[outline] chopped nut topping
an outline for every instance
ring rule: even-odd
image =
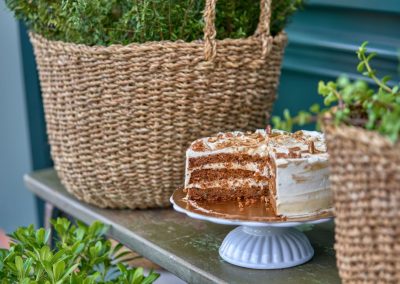
[[[272,132],[271,126],[269,125],[267,125],[266,130],[267,135],[270,135]]]
[[[314,141],[309,141],[308,145],[308,149],[309,153],[313,154],[317,153],[316,152]]]
[[[195,151],[199,152],[203,152],[209,149],[204,145],[203,141],[200,140],[196,142],[192,145],[192,149]]]
[[[208,142],[213,143],[219,140],[218,139],[217,137],[211,137],[207,139]]]
[[[289,152],[289,158],[301,158],[301,153],[295,152]]]

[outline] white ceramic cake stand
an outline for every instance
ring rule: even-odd
[[[304,224],[316,224],[328,221],[332,217],[324,218],[316,219],[312,220],[294,221],[287,220],[278,222],[252,221],[229,219],[213,216],[199,210],[195,210],[183,207],[181,202],[177,202],[176,196],[173,195],[170,200],[175,210],[179,212],[187,214],[191,218],[208,221],[219,224],[228,225],[234,225],[238,226],[227,235],[223,241],[219,249],[219,254],[225,261],[238,266],[255,269],[278,269],[296,266],[304,263],[310,260],[314,256],[314,251],[306,235],[294,227]]]

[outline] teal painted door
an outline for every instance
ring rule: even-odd
[[[371,50],[378,52],[379,56],[372,62],[375,68],[381,71],[381,74],[391,74],[398,80],[398,56],[400,48],[400,0],[309,0],[303,10],[296,14],[287,31],[290,40],[285,53],[279,91],[279,96],[273,113],[281,115],[284,108],[289,108],[293,114],[298,110],[308,108],[313,102],[322,102],[317,93],[317,85],[319,80],[331,80],[342,74],[346,74],[352,78],[360,77],[356,70],[357,60],[355,52],[360,44],[364,41],[369,41]]]

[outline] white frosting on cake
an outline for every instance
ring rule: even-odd
[[[234,154],[238,153],[272,159],[275,163],[276,205],[277,215],[292,217],[299,216],[307,216],[316,214],[323,210],[329,210],[332,206],[332,194],[329,188],[329,182],[328,157],[323,134],[315,131],[301,131],[293,134],[281,131],[275,130],[269,135],[263,130],[258,130],[254,133],[245,134],[241,132],[220,133],[213,137],[207,137],[194,141],[187,152],[185,187],[201,187],[205,184],[189,184],[190,176],[193,169],[188,168],[190,158],[205,157],[218,154]],[[229,169],[238,169],[249,170],[266,177],[270,177],[269,165],[261,169],[256,162],[243,163],[230,163]],[[201,165],[198,169],[222,169],[226,168],[225,162]],[[221,186],[221,181],[216,180],[206,183],[210,187],[216,187]],[[227,182],[233,189],[245,180],[231,181]],[[252,185],[259,185],[259,183],[252,181]],[[196,145],[203,146],[199,150]]]
[[[280,136],[276,139],[271,138],[270,145],[271,149],[276,162],[276,200],[277,214],[285,216],[304,216],[316,214],[323,210],[332,209],[332,193],[329,187],[328,155],[323,134],[315,131],[305,131],[303,130],[299,139],[291,135],[286,135]],[[295,152],[301,152],[301,158],[279,158],[277,153],[283,153],[288,154],[289,150],[296,147],[300,149]],[[316,153],[309,153],[309,141],[313,141]]]
[[[329,173],[327,159],[327,155],[318,155],[318,157],[313,157],[301,159],[286,159],[283,164],[283,159],[277,159],[276,187],[277,189],[276,201],[277,213],[286,216],[298,216],[314,214],[332,207],[332,194],[329,188]]]

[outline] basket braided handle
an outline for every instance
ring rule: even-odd
[[[216,56],[217,51],[216,48],[216,31],[215,22],[216,12],[215,12],[217,0],[206,0],[204,12],[204,18],[205,24],[204,28],[205,60],[213,60]],[[262,45],[262,57],[265,58],[269,53],[272,47],[272,43],[273,39],[270,33],[271,4],[271,0],[260,0],[260,12],[259,21],[255,35],[260,38]]]

